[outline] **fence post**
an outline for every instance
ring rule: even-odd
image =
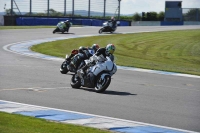
[[[32,14],[32,0],[30,0],[30,11],[29,16],[33,15]]]
[[[64,16],[66,16],[66,0],[64,0]]]
[[[120,18],[120,4],[121,0],[119,0],[118,11],[118,21]]]
[[[49,16],[49,4],[50,4],[49,0],[47,0],[47,16]]]
[[[11,0],[11,12],[10,13],[12,17],[13,15],[13,0]]]
[[[72,0],[72,17],[74,17],[74,0]]]
[[[103,17],[105,18],[106,6],[106,0],[104,0],[104,13]]]
[[[90,0],[88,0],[89,4],[88,2],[88,16],[90,19]]]

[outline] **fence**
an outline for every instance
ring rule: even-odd
[[[104,18],[109,16],[117,16],[119,19],[120,13],[120,4],[121,0],[11,0],[3,4],[7,5],[6,6],[5,11],[6,9],[6,14],[8,14],[12,16],[14,15],[27,16],[59,16],[64,17],[62,16],[71,17],[89,17],[87,18],[94,17],[100,17]]]
[[[199,9],[197,8],[183,8],[182,11],[183,17],[183,21],[200,21],[200,7]]]

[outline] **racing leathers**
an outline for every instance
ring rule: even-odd
[[[97,60],[101,62],[103,62],[107,60],[106,57],[107,56],[108,56],[110,55],[107,55],[106,50],[106,48],[99,48],[96,52],[91,58],[90,56],[90,63],[89,63],[82,67],[83,74],[85,74],[85,72],[87,69],[88,68],[93,65],[95,65],[95,64]]]
[[[116,20],[115,20],[112,19],[107,22],[111,22],[112,24],[112,29],[116,28]]]

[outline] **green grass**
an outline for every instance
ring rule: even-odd
[[[2,112],[0,112],[0,133],[110,133],[110,132],[106,130],[102,130],[94,128],[84,127],[86,126],[80,126],[69,124],[59,123],[47,121],[43,119],[33,118],[35,117],[30,117],[14,114],[10,114]]]
[[[80,46],[90,46],[94,43],[98,44],[102,47],[106,46],[106,44],[111,43],[115,44],[116,48],[115,54],[116,60],[117,65],[126,66],[156,70],[160,70],[185,73],[189,74],[200,75],[200,30],[183,30],[179,31],[172,31],[156,32],[148,33],[126,34],[117,34],[109,36],[100,36],[79,38],[63,40],[46,43],[41,44],[33,46],[31,50],[46,54],[60,57],[64,58],[67,53],[69,54],[72,49],[76,49]]]

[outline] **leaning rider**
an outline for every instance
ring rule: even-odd
[[[74,49],[73,51],[72,49],[71,55],[65,60],[70,61],[72,57],[73,57],[77,54],[80,53],[85,54],[84,51],[85,50],[89,50],[92,52],[90,53],[94,53],[92,55],[100,48],[98,44],[94,44],[90,47],[86,48],[87,47],[81,47],[83,46],[79,47],[79,49],[78,50]]]
[[[114,17],[110,17],[112,18],[107,22],[111,22],[112,24],[112,29],[116,28],[116,21]]]
[[[64,21],[65,25],[66,25],[65,30],[66,31],[68,32],[71,25],[70,21],[69,20],[65,20],[67,21]]]
[[[95,54],[91,57],[90,56],[90,60],[91,60],[93,61],[89,63],[82,67],[83,68],[79,70],[76,72],[80,75],[85,75],[85,71],[91,66],[95,65],[98,59],[99,62],[103,62],[107,60],[107,58],[105,57],[110,56],[108,57],[112,56],[113,58],[113,54],[115,50],[115,48],[114,44],[109,44],[104,48],[99,48]]]

